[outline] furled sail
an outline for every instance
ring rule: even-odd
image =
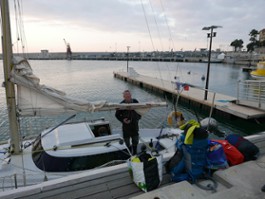
[[[36,115],[54,115],[69,112],[81,112],[79,111],[88,112],[92,112],[99,108],[103,107],[103,105],[107,102],[103,101],[99,102],[91,103],[85,100],[75,99],[68,96],[63,92],[47,86],[40,84],[40,79],[34,75],[28,61],[20,57],[16,57],[12,60],[14,65],[11,74],[11,81],[17,85],[17,102],[18,110],[21,115],[25,115],[29,116]]]
[[[19,57],[13,57],[13,68],[11,74],[10,80],[17,85],[17,106],[19,114],[23,116],[30,116],[55,115],[65,113],[87,112],[91,112],[103,110],[122,109],[134,109],[141,114],[142,114],[148,110],[152,107],[161,106],[165,106],[167,103],[154,103],[154,102],[134,104],[127,104],[108,103],[105,101],[90,102],[86,100],[76,99],[68,96],[63,92],[47,86],[40,84],[40,79],[34,75],[30,66],[30,65],[26,59]]]

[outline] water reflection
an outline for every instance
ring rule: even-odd
[[[113,71],[126,70],[126,62],[118,61],[70,61],[58,60],[40,61],[30,60],[34,72],[41,80],[41,84],[45,84],[53,87],[57,89],[62,90],[71,96],[84,99],[91,101],[106,100],[113,102],[120,102],[122,98],[121,92],[126,89],[130,89],[134,97],[141,101],[165,101],[162,95],[155,94],[120,80],[113,77]],[[205,84],[201,77],[206,74],[207,68],[207,63],[180,63],[166,62],[162,63],[158,62],[131,62],[129,67],[134,67],[135,70],[142,75],[156,77],[159,81],[161,78],[171,80],[176,76],[179,76],[181,81],[204,88]],[[235,96],[236,94],[235,90],[238,80],[248,79],[247,73],[242,72],[241,67],[237,66],[220,64],[212,64],[211,67],[209,83],[209,89],[218,92],[228,95]],[[58,117],[36,118],[24,118],[21,120],[22,134],[27,136],[38,134],[43,129],[57,124],[69,116],[63,115]],[[172,110],[172,106],[171,99],[167,99],[170,107],[164,108],[156,108],[151,110],[141,119],[140,124],[142,128],[151,128],[162,127],[165,123],[167,114]],[[224,118],[216,118],[220,123],[222,130],[229,132],[237,132],[245,134],[260,130],[255,125],[253,131],[253,124],[246,123],[246,128],[241,122],[228,120]],[[1,102],[0,103],[0,130],[1,134],[0,140],[8,139],[8,125],[5,101],[5,92],[3,87],[0,91]],[[108,111],[103,113],[84,113],[78,114],[77,119],[95,119],[102,116],[111,121],[113,128],[120,128],[120,123],[116,120],[112,111]],[[178,109],[183,112],[187,119],[195,119],[195,112],[179,105]],[[3,83],[3,68],[1,62],[0,69],[0,79]],[[207,117],[209,113],[197,113],[200,118]]]

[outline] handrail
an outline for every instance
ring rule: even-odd
[[[237,103],[240,104],[260,109],[265,110],[265,80],[243,80],[245,81],[239,80],[237,86]]]

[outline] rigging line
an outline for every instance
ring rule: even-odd
[[[173,39],[170,28],[168,22],[168,20],[165,13],[166,13],[164,7],[164,6],[161,0],[160,0],[160,4],[162,8],[162,10],[164,14],[165,23],[166,23],[169,35],[169,39],[172,44],[173,49],[172,54],[172,58],[174,58],[174,53],[173,52],[175,48],[174,42]],[[172,79],[171,75],[170,77],[169,75],[170,79]]]
[[[170,38],[170,40],[172,43],[173,49],[175,49],[174,43],[171,32],[170,28],[168,24],[168,21],[165,14],[164,15],[165,21],[167,26]],[[160,0],[160,2],[162,9],[163,13],[165,13],[165,11],[162,1]]]
[[[151,33],[147,18],[145,9],[143,3],[143,1],[141,0],[141,4],[143,11],[147,27],[148,31],[152,46],[152,47],[155,52],[155,48]],[[164,82],[162,78],[162,74],[159,65],[158,67],[158,62],[156,62],[156,66],[157,65],[160,77],[160,81],[161,81],[163,87],[165,87]]]
[[[186,83],[187,82],[184,74],[183,73],[182,67],[178,64],[180,63],[177,63],[176,71],[176,75],[179,77],[179,81],[183,83]]]
[[[17,53],[19,53],[19,49],[18,42],[20,40],[19,31],[18,32],[19,28],[18,21],[18,16],[17,5],[16,0],[14,0],[14,4],[15,16],[16,32],[16,43],[15,41],[17,48]]]
[[[16,21],[17,38],[17,42],[20,42],[21,46],[22,53],[25,54],[25,44],[24,40],[27,40],[24,38],[26,38],[25,36],[24,27],[22,11],[21,5],[23,5],[19,2],[22,0],[14,0],[15,11]],[[17,47],[17,51],[19,48],[20,47]]]
[[[148,22],[146,15],[145,9],[143,4],[142,0],[141,1],[141,5],[143,10],[146,23],[149,35],[149,36],[151,40],[151,42],[153,49],[155,49],[153,40],[151,34]]]
[[[19,34],[18,39],[20,42],[22,46],[22,53],[24,52],[23,49],[23,45],[22,32],[21,27],[22,29],[21,22],[22,21],[20,11],[19,0],[16,0],[16,4],[15,2],[17,9],[15,10],[16,12],[16,20],[17,30],[17,34]]]
[[[22,50],[25,55],[25,47],[27,47],[26,42],[27,44],[26,39],[24,26],[23,13],[23,8],[22,6],[23,4],[19,2],[22,2],[22,0],[16,0],[18,1],[19,15],[20,22],[21,34],[21,38]]]
[[[21,21],[22,24],[21,24],[23,36],[23,41],[22,39],[23,45],[23,49],[25,52],[25,46],[27,48],[27,43],[25,31],[24,25],[23,20],[24,22],[23,17],[23,4],[21,3],[19,5],[20,10],[19,8],[20,12],[20,16],[22,20]],[[28,51],[26,48],[26,52],[28,52]],[[21,1],[22,3],[22,0],[20,0]]]
[[[22,166],[21,166],[23,170],[23,181],[25,185],[26,183],[25,175],[26,173],[25,168],[25,164],[24,155],[22,151],[21,156],[21,162]],[[19,136],[20,134],[19,138],[20,136],[21,148],[21,152],[22,150],[22,134],[20,126],[20,122],[18,123],[19,129]],[[18,120],[19,122],[19,119]]]
[[[76,114],[73,115],[69,117],[68,118],[57,125],[44,134],[40,136],[43,137],[50,133],[57,128],[68,121],[76,116]]]
[[[167,20],[165,13],[165,10],[163,5],[161,1],[160,2],[162,8],[163,14],[164,12],[165,21],[167,25],[170,38],[170,42],[171,40],[173,44],[173,41],[171,33]],[[158,24],[156,18],[154,13],[154,15],[154,20],[156,25],[159,38],[160,44],[162,48],[162,50],[164,50],[163,43],[161,41],[161,37],[160,30],[158,26]],[[170,73],[169,65],[166,61],[166,65],[168,73],[168,79],[172,80],[171,79],[173,78],[172,73]],[[174,47],[174,43],[173,45],[173,49],[170,50],[171,54],[170,52],[170,57],[173,58],[174,58],[174,53],[173,51]],[[149,1],[149,3],[152,10],[152,12],[155,13],[152,5],[150,0]]]
[[[155,15],[156,17],[155,13],[157,12],[155,12],[153,7],[151,1],[149,0],[149,2],[151,9],[154,14],[154,20],[156,25],[157,33],[158,31],[158,36],[161,48],[162,48],[162,51],[164,51],[164,48],[163,43],[161,39],[161,33],[160,35],[161,31],[160,31]],[[170,76],[170,72],[168,63],[166,61],[167,72],[168,70],[168,75],[169,79],[173,78]]]
[[[174,92],[172,92],[172,107],[175,112],[177,111],[178,104],[181,93],[183,90],[183,88],[178,88],[178,83],[181,84],[180,76],[182,76],[178,74],[179,68],[179,63],[177,63],[174,79],[175,80],[171,81],[172,85],[171,83],[172,90],[176,90],[177,94]],[[170,79],[172,79],[171,77]],[[179,89],[181,90],[178,90]]]
[[[163,42],[162,44],[161,37],[160,30],[158,26],[158,24],[154,13],[154,19],[156,26],[156,27],[158,34],[159,39],[162,50],[164,51]],[[149,2],[152,12],[155,13],[152,5],[150,0],[149,1]]]

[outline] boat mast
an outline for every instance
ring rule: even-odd
[[[15,154],[21,153],[20,152],[20,148],[18,130],[18,122],[16,112],[16,107],[15,90],[14,85],[9,79],[11,71],[13,66],[12,62],[12,58],[13,52],[12,53],[11,33],[10,22],[9,9],[8,0],[0,0],[1,6],[2,28],[2,51],[3,57],[4,79],[4,85],[6,92],[6,98],[8,114],[9,122],[9,127],[11,142],[11,151]]]

